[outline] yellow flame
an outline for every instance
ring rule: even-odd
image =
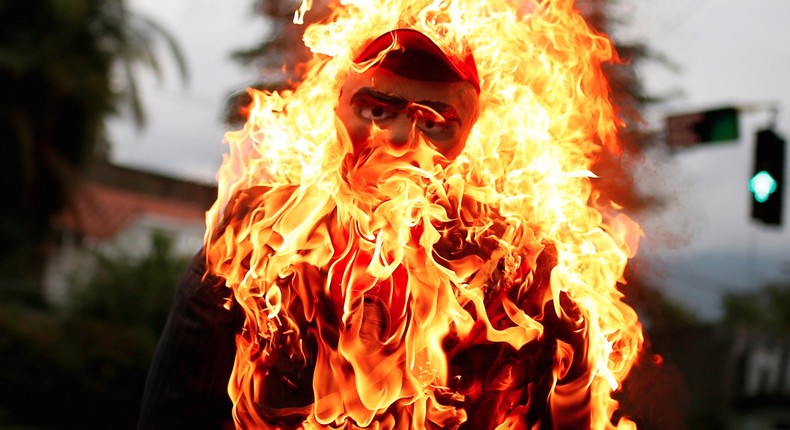
[[[637,317],[618,291],[628,259],[634,255],[641,229],[612,203],[599,203],[591,184],[593,162],[601,151],[618,151],[618,121],[600,65],[617,59],[609,39],[589,27],[570,0],[523,1],[507,0],[343,0],[326,23],[306,27],[304,41],[315,54],[298,89],[276,93],[249,90],[254,100],[245,129],[225,135],[231,149],[218,174],[219,198],[207,215],[206,246],[210,271],[225,278],[245,316],[244,331],[237,336],[238,354],[229,387],[237,428],[454,428],[465,423],[471,428],[541,428],[541,423],[551,419],[555,428],[573,428],[581,422],[593,429],[636,428],[627,418],[610,423],[618,404],[610,397],[629,372],[643,339]],[[449,52],[473,51],[481,81],[479,116],[462,154],[446,167],[424,168],[396,166],[368,194],[344,177],[342,161],[350,146],[334,113],[337,97],[356,51],[367,40],[400,26],[420,30]],[[361,322],[361,317],[389,320],[380,344],[372,343]],[[541,370],[536,357],[548,358],[551,367]],[[309,8],[307,2],[295,15],[300,21]]]

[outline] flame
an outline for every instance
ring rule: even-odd
[[[598,153],[618,150],[617,130],[620,126],[600,64],[617,60],[610,40],[589,27],[570,0],[519,1],[497,0],[345,0],[335,7],[329,20],[306,28],[304,41],[315,54],[299,87],[279,94],[250,90],[253,101],[245,128],[225,135],[231,149],[218,174],[219,197],[207,216],[206,250],[210,271],[225,278],[245,316],[229,388],[237,428],[366,428],[627,429],[636,427],[630,420],[612,418],[618,406],[612,395],[633,365],[643,340],[636,313],[623,302],[619,289],[627,262],[635,253],[641,230],[614,202],[603,201],[594,191],[592,166]],[[423,159],[376,158],[375,170],[347,164],[350,143],[335,115],[337,98],[357,48],[384,31],[405,26],[420,30],[452,53],[472,48],[480,78],[479,115],[461,155],[451,162],[433,164],[434,154]],[[295,15],[302,20],[307,3]]]

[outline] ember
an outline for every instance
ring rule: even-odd
[[[227,134],[230,152],[218,175],[220,196],[208,215],[206,249],[209,272],[225,279],[245,317],[229,387],[237,428],[440,428],[579,429],[636,428],[627,418],[611,423],[617,404],[610,396],[629,372],[643,341],[636,313],[622,302],[618,288],[628,259],[634,255],[641,230],[611,202],[601,201],[593,191],[591,165],[600,151],[617,151],[617,118],[599,65],[616,59],[610,40],[592,31],[570,1],[415,0],[345,1],[333,11],[330,21],[306,28],[305,41],[314,53],[304,80],[295,90],[278,93],[251,91],[253,102],[245,129]],[[472,60],[475,76],[466,76],[445,99],[473,94],[477,105],[457,104],[454,114],[422,101],[392,101],[374,93],[364,103],[366,116],[406,113],[414,120],[409,136],[415,143],[403,149],[385,145],[385,129],[373,126],[361,147],[337,103],[357,85],[366,86],[366,74],[409,37],[400,31],[375,57],[361,61],[359,50],[386,30],[415,29],[435,42],[451,59]],[[465,142],[458,151],[435,144],[437,131],[456,119]],[[468,61],[454,72],[470,72]]]

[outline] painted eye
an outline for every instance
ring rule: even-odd
[[[396,112],[389,110],[379,106],[373,107],[360,107],[359,114],[362,118],[370,120],[379,121],[387,119],[392,117],[396,115]]]
[[[417,127],[427,138],[434,140],[446,140],[455,136],[456,126],[454,122],[446,122],[428,118],[421,118],[417,120]]]

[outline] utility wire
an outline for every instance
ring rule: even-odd
[[[710,0],[688,0],[683,8],[679,12],[674,15],[666,22],[670,23],[663,26],[664,29],[661,33],[662,41],[666,39],[688,22],[692,18],[709,3]]]

